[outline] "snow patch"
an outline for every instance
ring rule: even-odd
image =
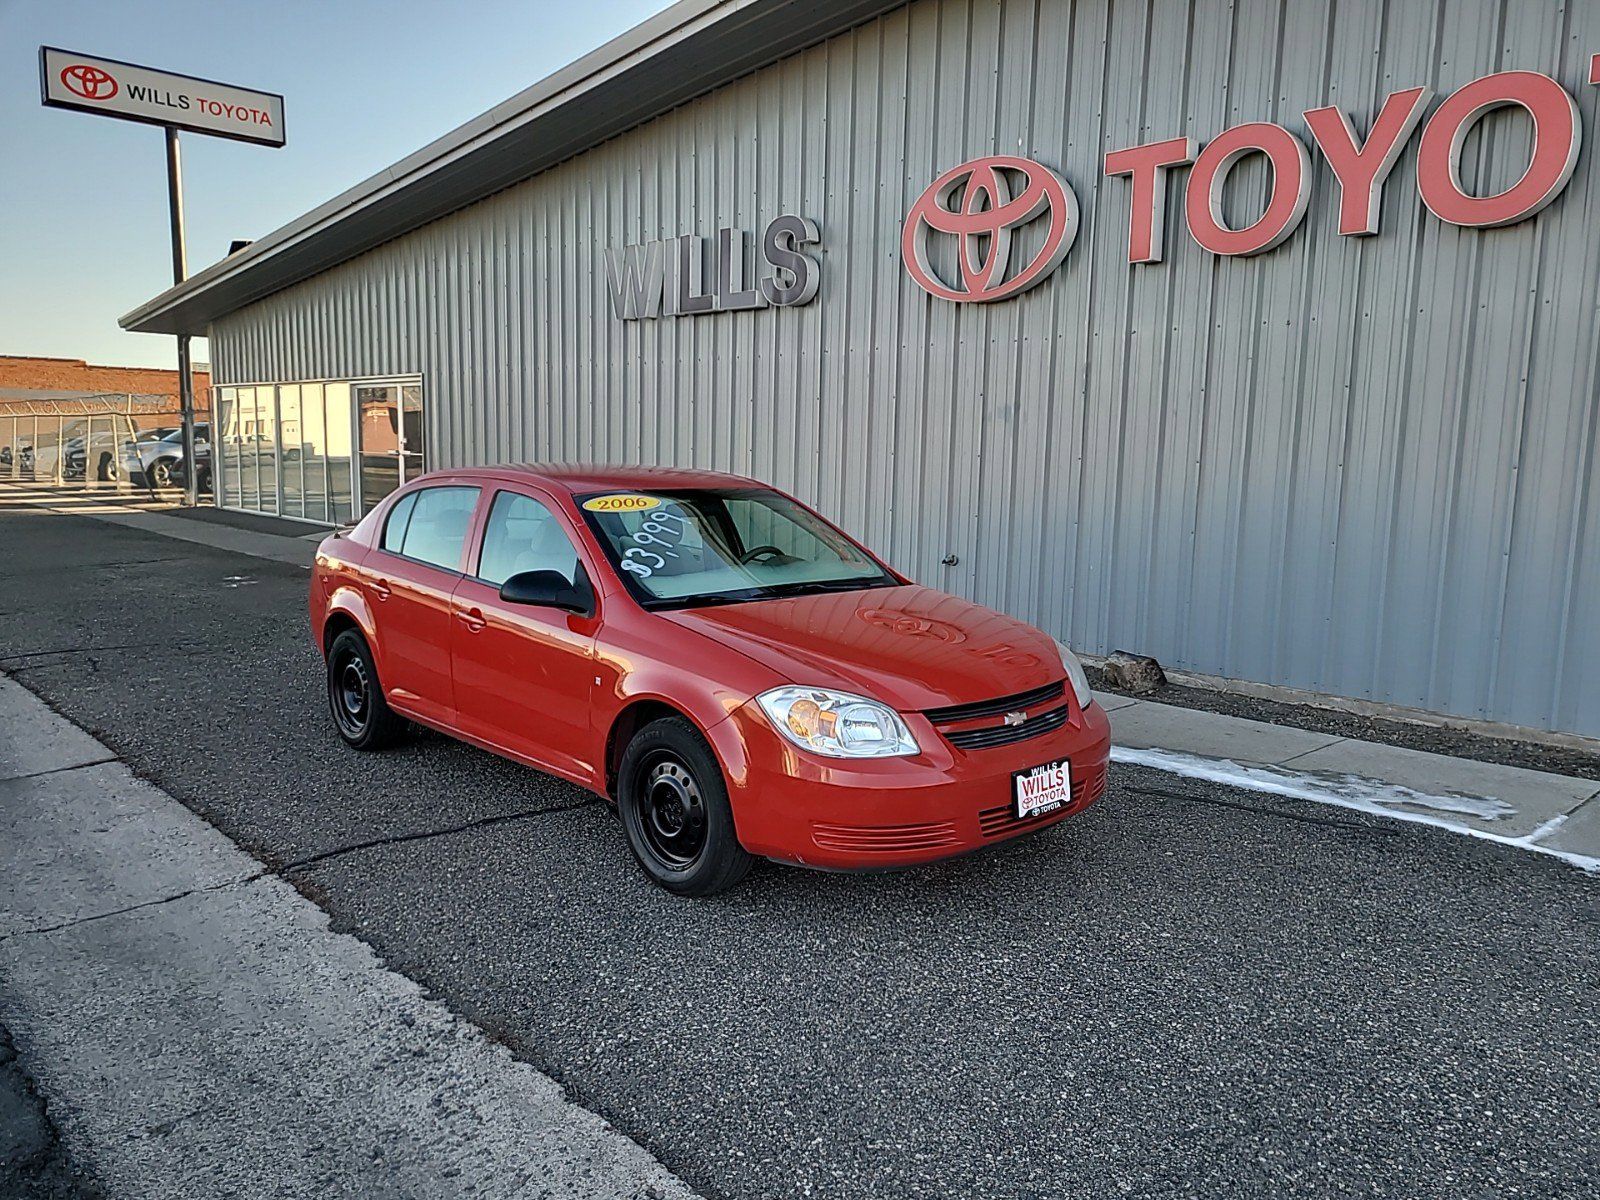
[[[1329,805],[1443,829],[1508,846],[1553,856],[1588,872],[1600,873],[1600,859],[1540,845],[1538,841],[1558,829],[1567,817],[1557,816],[1525,836],[1512,836],[1470,826],[1457,819],[1463,817],[1486,822],[1503,820],[1516,814],[1515,806],[1501,799],[1481,796],[1429,794],[1401,785],[1354,775],[1334,775],[1294,771],[1289,768],[1239,762],[1156,748],[1144,749],[1113,746],[1110,757],[1116,762],[1155,769],[1188,778]]]

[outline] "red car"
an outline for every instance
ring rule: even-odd
[[[357,750],[393,744],[414,721],[576,783],[616,803],[631,849],[652,880],[678,894],[707,895],[737,883],[756,856],[819,868],[873,868],[938,860],[1050,825],[1096,801],[1105,787],[1110,725],[1068,648],[1028,624],[908,580],[801,503],[775,489],[731,475],[665,469],[527,466],[433,472],[394,492],[352,530],[333,534],[319,545],[309,599],[313,634],[326,659],[328,698],[339,734]]]

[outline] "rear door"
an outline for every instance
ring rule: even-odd
[[[480,491],[479,487],[441,484],[404,495],[388,513],[377,551],[367,556],[362,570],[378,635],[382,680],[387,698],[394,707],[425,722],[454,726],[456,719],[450,663],[451,596],[461,579],[468,536]]]
[[[477,551],[453,596],[452,662],[459,726],[464,733],[541,764],[555,772],[587,782],[596,778],[598,751],[591,710],[596,632],[599,627],[598,599],[589,614],[504,602],[498,589],[512,574],[535,570],[555,571],[570,581],[586,570],[570,529],[549,500],[520,489],[503,488],[490,498]]]

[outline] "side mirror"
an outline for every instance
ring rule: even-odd
[[[540,570],[522,572],[512,575],[502,584],[499,594],[501,599],[510,603],[554,608],[570,612],[588,613],[591,606],[591,595],[587,579],[582,577],[580,568],[580,581],[575,584],[556,571]]]

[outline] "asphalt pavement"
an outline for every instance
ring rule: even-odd
[[[677,901],[644,882],[605,807],[574,788],[434,735],[380,757],[347,752],[329,727],[305,610],[305,570],[72,516],[0,513],[0,667],[291,881],[384,960],[558,1082],[707,1197],[1498,1196],[1600,1196],[1600,880],[1555,861],[1444,833],[1119,766],[1100,805],[1051,832],[962,860],[901,873],[845,876],[766,866],[728,896]]]

